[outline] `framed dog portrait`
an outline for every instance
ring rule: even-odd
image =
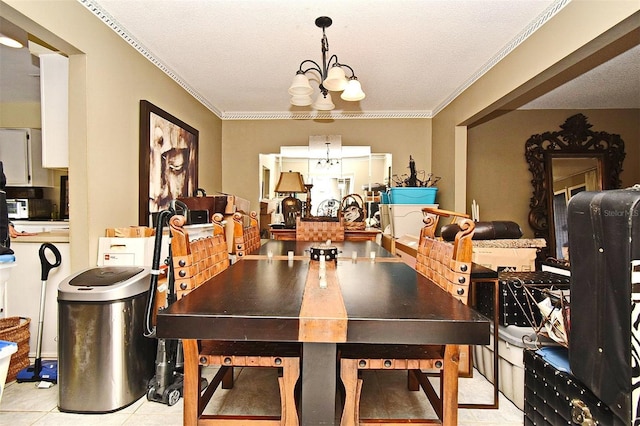
[[[198,168],[198,143],[199,131],[160,108],[145,100],[140,100],[140,145],[139,168],[139,226],[152,226],[155,214],[170,207],[171,201],[181,197],[193,196],[197,190]]]

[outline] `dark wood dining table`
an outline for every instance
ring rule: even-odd
[[[336,406],[337,348],[340,343],[425,344],[465,345],[489,343],[490,321],[455,298],[402,262],[386,262],[381,259],[345,259],[328,263],[329,286],[320,290],[317,277],[318,262],[296,256],[295,260],[282,259],[248,258],[237,262],[157,315],[157,334],[159,338],[265,341],[284,342],[301,342],[303,347],[299,418],[301,426],[332,425],[341,417]],[[190,403],[199,396],[198,379],[188,381],[185,376],[184,398],[185,402],[184,425],[196,425],[198,420],[197,404]],[[443,425],[457,424],[457,364],[447,373],[455,376],[455,389],[444,389],[451,394],[448,405],[444,408]],[[185,353],[185,374],[197,374],[197,355],[189,356]],[[366,253],[370,246],[362,246],[362,253]]]

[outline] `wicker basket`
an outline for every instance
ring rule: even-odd
[[[366,212],[366,206],[361,196],[357,194],[349,194],[342,199],[340,208],[341,220],[343,223],[345,231],[356,230],[364,230],[366,226],[365,219],[367,215]],[[344,214],[346,209],[353,205],[357,205],[357,207],[360,211],[360,217],[356,220],[351,220],[349,221],[346,219]]]
[[[30,334],[29,330],[30,318],[12,317],[0,319],[0,340],[8,341],[17,343],[18,349],[11,357],[6,380],[8,382],[15,380],[19,371],[30,365],[29,354],[30,349],[29,344]]]

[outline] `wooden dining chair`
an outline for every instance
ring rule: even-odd
[[[344,235],[345,229],[343,223],[340,221],[303,220],[299,216],[296,221],[296,241],[309,241],[322,242],[327,240],[338,241],[344,241]]]
[[[184,389],[198,389],[198,399],[185,398],[185,410],[188,404],[197,404],[198,417],[229,425],[275,425],[298,426],[298,418],[294,394],[294,390],[300,374],[300,345],[296,343],[280,343],[237,341],[218,341],[185,339],[182,343],[185,359],[196,359],[198,366],[185,364],[184,381]],[[223,215],[216,213],[213,217],[213,235],[203,238],[191,241],[185,228],[186,218],[178,215],[171,217],[170,222],[172,237],[172,255],[175,278],[175,287],[179,298],[185,297],[204,282],[228,268],[229,264],[228,247],[225,240],[225,231],[222,223]],[[280,417],[247,415],[201,415],[219,386],[225,389],[233,388],[233,367],[269,367],[278,368],[280,375],[278,379],[281,404],[281,413]],[[218,370],[205,389],[200,390],[203,366],[219,366]]]
[[[249,254],[259,249],[261,244],[260,239],[260,234],[259,225],[256,212],[252,211],[248,216],[238,212],[233,214],[234,228],[234,252],[238,258],[242,257],[246,254]]]
[[[212,216],[213,226],[212,236],[191,241],[188,232],[184,227],[187,218],[180,215],[174,215],[169,222],[172,236],[171,241],[172,257],[174,269],[175,289],[178,299],[182,298],[210,278],[225,270],[230,265],[222,220],[222,214],[217,213]]]
[[[437,227],[440,218],[451,218],[450,223],[452,224],[460,222],[463,219],[470,219],[471,216],[465,213],[458,212],[446,210],[435,207],[425,207],[421,210],[425,216],[433,216],[436,220],[434,227],[434,238],[435,236],[435,227]]]
[[[360,399],[363,382],[358,376],[359,370],[409,370],[408,388],[417,391],[421,386],[439,418],[443,419],[443,399],[445,387],[454,387],[457,394],[457,381],[453,382],[443,375],[445,365],[452,363],[458,364],[460,347],[453,345],[430,345],[344,344],[339,346],[340,374],[345,390],[345,400],[341,426],[360,425]],[[469,291],[472,250],[472,237],[475,226],[474,222],[468,219],[463,219],[459,222],[461,229],[453,243],[446,242],[432,237],[438,220],[431,216],[427,216],[420,237],[416,269],[454,297],[466,304]],[[396,424],[400,423],[423,424],[433,424],[434,419],[367,419],[368,422],[379,424]],[[428,373],[434,371],[440,376],[440,393],[436,392],[428,378]]]

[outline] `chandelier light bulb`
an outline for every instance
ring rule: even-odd
[[[291,85],[288,91],[290,95],[295,96],[310,95],[313,93],[313,89],[310,85],[308,78],[303,73],[297,73],[294,77]]]
[[[311,96],[307,95],[295,95],[291,97],[291,104],[295,106],[308,106],[312,104],[312,100]]]
[[[359,101],[365,98],[365,94],[362,90],[360,82],[356,78],[350,79],[346,88],[342,94],[341,93],[341,98],[346,101]]]
[[[336,107],[332,101],[330,92],[325,95],[322,93],[320,93],[317,98],[315,102],[312,106],[314,109],[322,111],[329,111],[334,109]]]
[[[347,87],[348,81],[346,77],[343,69],[339,66],[333,66],[329,71],[327,77],[323,82],[323,86],[328,90],[333,91],[343,91]]]

